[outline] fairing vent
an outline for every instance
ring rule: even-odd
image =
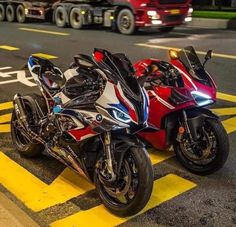
[[[179,92],[175,89],[172,89],[171,96],[170,95],[169,100],[172,104],[177,105],[179,105],[185,103],[189,101],[191,101],[192,98],[189,97]]]

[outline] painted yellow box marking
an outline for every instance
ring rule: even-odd
[[[56,178],[54,182],[50,185],[46,184],[29,172],[21,166],[9,158],[4,154],[0,151],[0,180],[1,184],[5,187],[12,193],[28,207],[34,211],[39,211],[57,204],[63,203],[72,198],[81,195],[95,187],[85,179],[74,172],[66,168],[59,177]]]
[[[149,149],[148,151],[152,164],[154,165],[164,161],[174,156],[174,152],[172,151],[161,151],[153,149]]]
[[[5,45],[0,45],[0,49],[11,51],[15,51],[20,49],[19,48],[11,46]]]
[[[93,208],[86,211],[81,211],[73,215],[67,217],[63,219],[57,221],[51,224],[52,227],[69,227],[86,226],[107,227],[116,226],[121,224],[134,217],[125,218],[121,218],[111,214],[102,204],[98,206]],[[173,174],[170,174],[166,176],[159,179],[154,182],[154,186],[153,190],[152,195],[147,205],[139,214],[141,214],[169,200],[197,186],[195,183]]]

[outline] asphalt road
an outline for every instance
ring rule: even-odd
[[[236,220],[236,133],[236,95],[236,84],[235,80],[236,70],[236,31],[197,29],[181,27],[169,34],[163,34],[152,31],[142,31],[133,36],[126,36],[98,28],[86,29],[79,31],[71,29],[60,29],[48,24],[27,24],[21,25],[17,24],[1,23],[0,28],[0,160],[0,190],[4,193],[20,207],[33,219],[42,226],[84,226],[83,224],[91,225],[95,223],[102,226],[111,226],[115,225],[132,226],[236,226]],[[199,51],[204,52],[210,49],[214,50],[216,56],[208,63],[207,68],[217,82],[220,99],[214,107],[216,112],[221,114],[229,135],[231,148],[229,158],[225,166],[218,172],[209,176],[201,177],[190,173],[181,167],[173,155],[168,153],[156,151],[151,154],[155,170],[155,188],[148,211],[128,220],[117,219],[104,210],[92,186],[82,179],[77,177],[54,159],[44,155],[39,158],[31,160],[20,157],[12,148],[10,135],[9,122],[12,105],[10,103],[15,93],[25,94],[37,91],[32,79],[25,72],[20,70],[27,61],[30,54],[43,54],[64,70],[68,67],[73,60],[73,56],[78,53],[91,54],[94,47],[104,48],[113,52],[125,52],[133,62],[140,59],[153,57],[167,60],[167,51],[169,47],[181,48],[188,45],[192,45]],[[203,54],[199,55],[203,58]]]

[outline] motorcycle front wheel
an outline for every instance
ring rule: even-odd
[[[194,173],[200,175],[207,175],[213,173],[222,168],[227,160],[229,152],[229,141],[227,133],[222,124],[220,120],[212,119],[206,119],[201,132],[199,132],[200,136],[198,140],[194,145],[189,142],[188,138],[184,137],[182,142],[174,141],[174,149],[176,156],[178,160],[185,168]]]
[[[99,173],[98,169],[95,171],[94,180],[99,196],[101,200],[107,209],[114,214],[121,217],[125,217],[137,214],[137,213],[143,209],[149,200],[152,192],[153,184],[153,168],[146,149],[137,147],[131,147],[125,154],[121,168],[120,173],[116,180],[109,185],[109,186],[104,184]]]

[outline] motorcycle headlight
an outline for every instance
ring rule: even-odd
[[[214,102],[210,96],[201,92],[197,91],[192,91],[191,93],[196,102],[198,106],[203,107],[201,106],[206,106],[212,104]]]
[[[113,117],[119,121],[123,122],[124,123],[130,123],[131,121],[131,120],[130,116],[118,110],[114,110],[116,109],[112,110]]]

